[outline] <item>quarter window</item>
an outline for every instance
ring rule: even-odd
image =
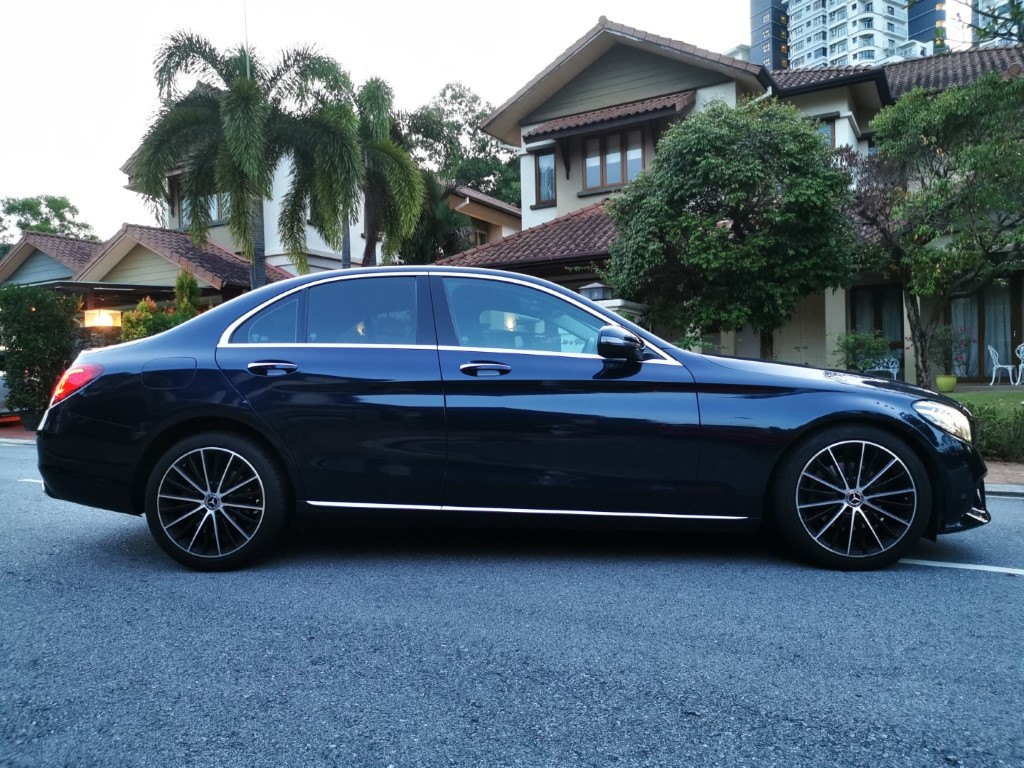
[[[301,292],[292,295],[265,308],[242,324],[231,337],[231,343],[242,344],[295,344],[299,338],[300,311],[302,296]]]
[[[306,339],[309,343],[387,345],[414,345],[417,339],[416,325],[417,309],[416,278],[411,276],[362,278],[339,280],[309,288]]]

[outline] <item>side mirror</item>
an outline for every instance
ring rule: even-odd
[[[597,350],[598,354],[604,358],[639,362],[643,360],[645,347],[644,341],[637,335],[623,328],[616,326],[608,325],[602,327],[599,331]]]

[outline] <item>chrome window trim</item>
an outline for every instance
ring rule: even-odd
[[[618,512],[583,510],[560,510],[517,508],[468,507],[445,505],[382,504],[376,503],[306,501],[310,506],[326,508],[401,510],[413,510],[439,512],[470,512],[584,516],[650,518],[687,520],[732,521],[748,520],[747,516],[693,515],[679,515],[664,513]]]
[[[381,343],[364,344],[352,343],[321,343],[313,342],[305,343],[295,342],[283,343],[279,342],[255,343],[227,343],[218,345],[219,349],[245,348],[278,349],[308,349],[312,348],[335,349],[403,349],[436,351],[437,347],[432,345],[385,344]]]
[[[539,290],[575,306],[603,323],[624,327],[571,297],[564,295],[545,286],[503,275],[485,275],[469,272],[417,270],[403,271],[393,273],[379,272],[336,275],[297,286],[260,304],[232,322],[221,335],[216,348],[308,348],[312,347],[333,348],[379,348],[438,349],[444,351],[475,351],[473,352],[532,354],[577,357],[588,359],[605,359],[595,354],[571,353],[474,347],[421,345],[341,344],[323,344],[299,342],[289,343],[269,343],[229,342],[230,337],[239,326],[266,307],[302,290],[333,282],[355,279],[410,277],[431,276],[465,278],[504,282]],[[683,365],[658,347],[645,343],[645,348],[654,351],[662,359],[641,361],[645,363],[665,364],[679,366]]]

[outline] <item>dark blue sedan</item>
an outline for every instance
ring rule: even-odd
[[[618,525],[746,532],[771,522],[799,555],[829,568],[868,569],[891,564],[919,539],[985,524],[984,463],[975,448],[971,415],[953,400],[908,385],[835,371],[703,355],[681,350],[567,289],[529,277],[493,271],[434,267],[404,267],[317,273],[250,292],[156,337],[83,353],[60,381],[38,435],[39,467],[49,496],[131,514],[145,514],[156,541],[171,557],[195,569],[236,568],[274,546],[293,515],[314,508],[345,514],[453,515],[492,522],[543,518],[577,525],[600,520]]]

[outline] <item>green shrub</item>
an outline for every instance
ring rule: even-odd
[[[201,291],[195,277],[185,270],[181,270],[176,280],[175,289],[176,307],[163,310],[148,296],[139,302],[135,309],[122,313],[121,341],[128,341],[148,337],[169,329],[194,317],[200,312],[197,308]]]
[[[989,404],[971,405],[971,410],[978,424],[978,447],[983,457],[988,460],[1015,462],[1024,462],[1024,404],[1008,412]]]
[[[8,405],[12,411],[42,412],[47,408],[53,389],[64,370],[69,366],[75,354],[76,336],[75,317],[79,311],[81,302],[78,297],[59,294],[38,286],[9,285],[0,288],[0,346],[6,347],[6,380],[8,388]]]
[[[860,332],[848,332],[838,336],[836,342],[837,346],[833,353],[839,358],[841,367],[850,370],[864,370],[864,364],[889,356],[891,352],[889,341],[881,336],[881,332],[877,331],[872,334]]]

